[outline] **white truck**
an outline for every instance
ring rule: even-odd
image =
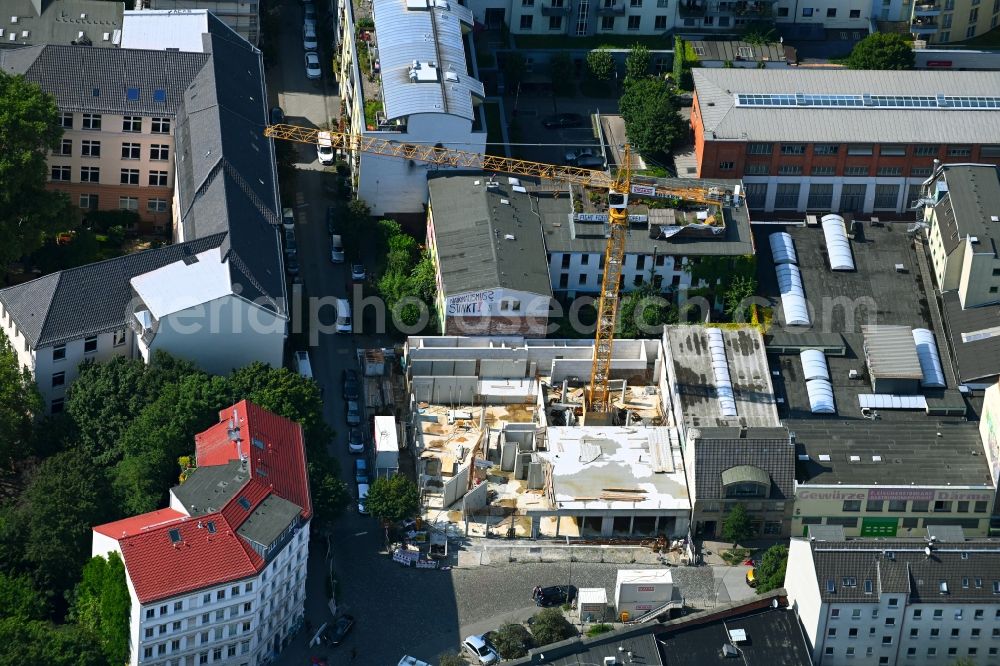
[[[376,478],[382,476],[391,476],[397,472],[399,464],[399,453],[398,430],[395,418],[391,416],[374,416],[374,432],[375,450],[374,473]]]

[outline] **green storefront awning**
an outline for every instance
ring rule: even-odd
[[[751,482],[768,487],[770,486],[770,477],[765,471],[758,467],[750,465],[740,465],[728,469],[722,472],[722,482],[725,487],[734,484]]]

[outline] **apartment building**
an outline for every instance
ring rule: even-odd
[[[218,423],[195,437],[197,467],[170,491],[170,507],[94,527],[92,534],[93,556],[117,552],[125,564],[131,607],[129,623],[129,666],[175,666],[179,664],[224,664],[228,666],[254,666],[272,662],[303,622],[310,522],[312,514],[302,426],[245,400],[221,411]]]
[[[487,1],[473,4],[477,20],[489,24],[506,23],[513,34],[524,34],[584,36],[599,34],[635,35],[665,34],[676,27],[678,0],[588,0],[508,0],[501,2]]]
[[[151,189],[168,203],[163,223],[178,244],[145,251],[59,272],[0,290],[0,319],[23,365],[33,372],[51,412],[62,410],[65,390],[75,378],[78,364],[85,359],[105,360],[117,355],[148,358],[156,348],[193,362],[207,371],[224,374],[258,359],[279,366],[284,352],[287,295],[277,223],[278,191],[273,146],[261,133],[267,117],[261,53],[211,15],[203,12],[206,22],[199,53],[164,50],[194,45],[191,36],[162,26],[148,50],[45,46],[0,51],[0,63],[6,70],[30,71],[55,93],[77,129],[69,149],[73,155],[53,156],[54,169],[75,158],[99,164],[105,152],[113,156],[111,164],[133,163],[117,157],[123,145],[138,143],[141,165],[156,141],[168,146],[168,186]],[[93,184],[93,196],[102,206],[121,189],[133,198],[150,197],[150,187]],[[163,108],[155,117],[110,115],[81,108],[95,99],[121,110]],[[113,132],[108,118],[134,117],[141,132]],[[82,147],[97,142],[101,155],[77,157]],[[171,65],[174,72],[133,70],[134,66]],[[149,134],[158,121],[170,123],[170,134]],[[99,123],[100,130],[82,130],[84,121]],[[89,77],[72,85],[64,78],[85,74]],[[133,87],[141,91],[136,102],[127,99]],[[164,22],[183,15],[159,12]],[[158,91],[166,95],[165,103],[155,101]],[[55,65],[67,66],[61,75]]]
[[[253,45],[258,45],[260,41],[260,2],[247,0],[135,0],[135,10],[142,10],[147,9],[173,11],[181,13],[203,10],[209,11],[222,22]]]
[[[1000,547],[993,541],[965,538],[961,528],[942,526],[927,530],[925,539],[887,540],[845,539],[837,529],[810,530],[809,538],[792,538],[784,586],[791,606],[796,609],[811,647],[813,663],[829,666],[837,664],[950,664],[961,658],[983,665],[1000,664]]]
[[[694,69],[695,89],[691,121],[694,132],[698,178],[724,178],[742,174],[749,209],[762,212],[795,211],[902,214],[913,210],[922,182],[932,175],[936,161],[1000,163],[1000,144],[990,142],[1000,134],[1000,74],[993,72],[894,71]]]
[[[375,0],[371,3],[346,1],[339,4],[337,43],[340,54],[340,75],[343,115],[341,122],[342,130],[374,139],[434,145],[473,152],[485,153],[486,127],[482,102],[485,97],[483,85],[474,75],[474,63],[465,56],[475,52],[471,34],[474,22],[471,10],[457,3],[440,0],[420,0],[403,3],[397,0]],[[355,191],[371,208],[373,214],[423,213],[427,198],[427,173],[444,167],[357,150],[348,156]]]
[[[1000,1],[991,0],[917,0],[913,3],[910,21],[910,31],[913,36],[933,44],[945,44],[951,42],[959,42],[977,37],[997,27],[1000,20]]]
[[[14,48],[38,44],[81,45],[99,47],[117,47],[121,41],[124,3],[101,0],[5,0],[0,20],[0,48]]]
[[[439,329],[445,335],[523,335],[529,337],[544,337],[547,331],[551,297],[546,257],[540,230],[527,197],[515,196],[520,180],[512,178],[491,180],[487,177],[442,173],[430,176],[427,227],[427,247],[433,257],[437,287],[436,307]]]

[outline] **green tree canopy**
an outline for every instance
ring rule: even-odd
[[[309,455],[308,468],[310,489],[315,517],[314,521],[320,528],[329,526],[335,519],[341,515],[349,500],[348,487],[340,477],[340,468],[336,459],[324,452],[315,452]]]
[[[560,608],[546,608],[534,615],[530,623],[531,630],[536,647],[561,641],[577,635],[576,629],[566,618]]]
[[[438,666],[468,666],[468,662],[461,654],[454,652],[449,652],[440,656]]]
[[[742,504],[736,504],[729,512],[722,524],[722,537],[727,541],[737,544],[748,539],[751,535],[751,525],[750,518],[745,508]]]
[[[641,338],[659,337],[659,332],[664,324],[677,323],[677,310],[665,297],[652,282],[646,282],[641,286],[625,295],[620,304],[617,336],[634,339]]]
[[[75,588],[71,608],[71,616],[80,628],[94,636],[109,664],[123,664],[127,662],[129,649],[129,624],[131,601],[126,581],[125,567],[119,555],[113,552],[106,558],[99,556],[93,557],[83,568],[81,581]]]
[[[8,574],[0,572],[0,618],[12,617],[24,620],[36,620],[46,618],[47,606],[44,598],[36,590],[30,577],[26,575]]]
[[[599,81],[609,81],[615,72],[615,63],[614,58],[610,51],[604,48],[598,48],[588,52],[586,59],[589,71],[594,78]]]
[[[404,475],[398,474],[387,478],[383,477],[377,478],[370,486],[367,502],[367,507],[372,515],[380,519],[395,522],[414,516],[419,509],[419,492],[416,484]]]
[[[856,43],[846,61],[847,67],[851,69],[866,70],[901,70],[912,69],[916,63],[911,41],[901,33],[888,33],[876,32]]]
[[[678,106],[674,93],[664,80],[646,77],[635,81],[628,86],[620,100],[620,110],[624,121],[629,142],[642,155],[649,156],[669,151],[672,145],[685,138],[688,133],[687,125],[678,112]]]
[[[500,627],[494,635],[492,642],[503,659],[512,659],[526,656],[529,650],[534,646],[533,637],[523,625],[514,623],[506,623]]]
[[[644,78],[648,75],[651,58],[649,50],[646,46],[637,43],[632,47],[625,60],[626,70],[625,82],[626,86],[633,82]]]
[[[59,123],[59,113],[54,98],[20,75],[12,76],[0,71],[0,182],[0,266],[6,267],[9,263],[40,248],[43,236],[67,227],[67,220],[75,220],[77,216],[66,195],[45,188],[49,173],[47,154],[58,147],[63,131]]]
[[[30,372],[21,365],[6,336],[0,333],[0,464],[7,466],[29,454],[32,448],[34,419],[43,412],[43,401]]]
[[[748,321],[747,310],[749,306],[749,299],[755,295],[757,288],[757,281],[754,277],[737,275],[727,285],[724,296],[726,314],[735,319],[742,317],[742,321]]]
[[[762,558],[760,565],[756,567],[756,579],[757,583],[756,590],[760,595],[783,586],[789,550],[786,545],[774,545],[766,550]]]
[[[575,90],[574,80],[575,78],[575,71],[572,59],[568,53],[564,52],[559,52],[552,56],[549,62],[549,71],[550,81],[553,93],[557,95],[572,95]]]
[[[28,665],[61,666],[108,666],[108,662],[95,639],[86,632],[73,625],[55,625],[49,622],[36,620],[28,621],[12,617],[0,619],[0,666],[23,666]]]

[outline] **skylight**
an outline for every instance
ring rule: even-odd
[[[176,544],[182,541],[182,538],[179,529],[175,528],[169,530],[168,533],[172,544]]]
[[[92,89],[92,96],[95,97],[99,97],[100,95],[100,88],[96,87]]]
[[[206,526],[208,533],[212,534],[216,533],[216,525],[214,521],[207,521]]]
[[[880,95],[862,94],[844,95],[792,93],[781,93],[777,94],[736,94],[736,106],[777,107],[859,108],[920,109],[1000,109],[1000,97],[983,96],[923,95]]]
[[[139,88],[131,87],[127,89],[127,101],[138,101],[140,96]]]
[[[253,445],[260,449],[265,449],[265,444],[262,439],[256,437],[252,437],[251,440]]]
[[[835,582],[833,578],[827,580],[826,584],[826,588],[828,593],[832,593],[835,592]]]
[[[249,500],[245,497],[241,496],[238,500],[239,505],[246,510],[250,510],[251,506]]]
[[[864,590],[865,594],[873,594],[873,581],[870,579],[866,579],[864,582]]]
[[[153,99],[155,102],[162,103],[166,102],[166,91],[163,89],[155,89],[153,95]]]

